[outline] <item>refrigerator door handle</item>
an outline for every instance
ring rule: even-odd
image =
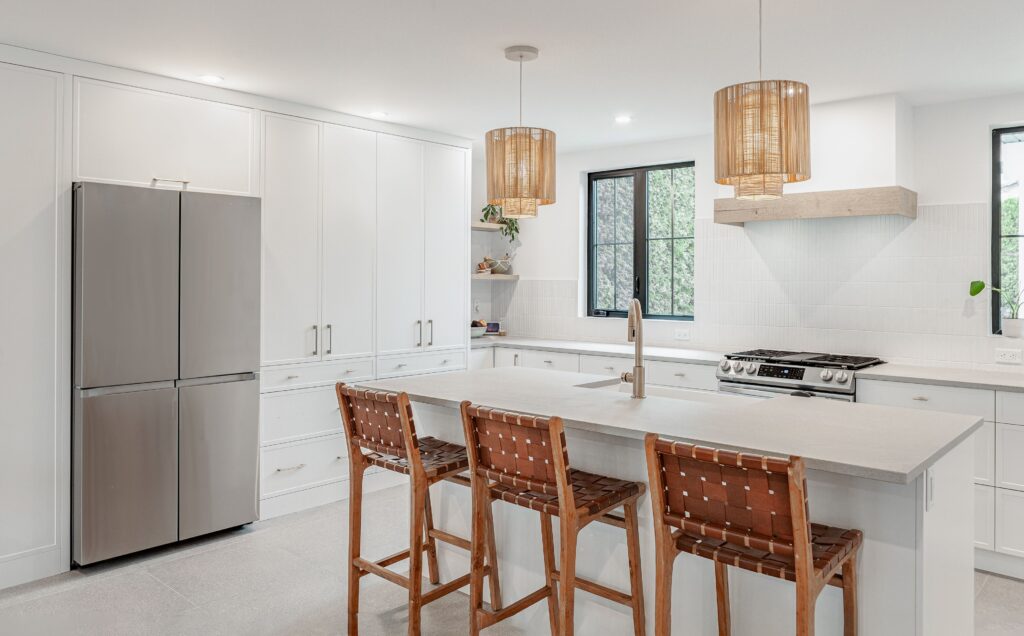
[[[257,375],[255,372],[243,372],[245,373],[230,374],[197,378],[182,379],[175,382],[175,386],[179,388],[231,382],[247,381],[256,379]]]

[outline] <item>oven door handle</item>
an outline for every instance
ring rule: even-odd
[[[836,394],[816,392],[798,389],[757,386],[746,384],[740,385],[732,383],[719,382],[719,392],[766,399],[784,395],[807,397],[817,397],[854,402],[853,395]]]

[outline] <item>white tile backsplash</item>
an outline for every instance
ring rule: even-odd
[[[749,223],[744,227],[716,225],[709,219],[697,219],[695,322],[690,323],[691,341],[682,342],[672,339],[678,321],[646,321],[648,343],[729,350],[761,346],[875,355],[894,361],[976,366],[993,366],[993,348],[1023,346],[1024,342],[990,335],[989,296],[970,299],[967,294],[969,280],[990,277],[990,211],[987,203],[920,207],[917,220],[886,216]],[[582,317],[581,286],[577,280],[524,280],[492,292],[492,307],[511,334],[522,336],[614,341],[624,340],[624,320]]]

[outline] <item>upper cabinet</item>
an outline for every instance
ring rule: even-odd
[[[189,190],[237,194],[256,194],[256,112],[247,108],[83,78],[76,78],[74,86],[74,179],[151,187],[181,187],[180,181],[187,181]]]

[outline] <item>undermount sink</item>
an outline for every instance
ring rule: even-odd
[[[721,393],[714,391],[647,385],[646,390],[647,397],[656,397],[712,404],[731,404],[735,405],[740,403],[756,401],[757,398]],[[623,382],[618,378],[611,378],[605,380],[577,385],[578,388],[583,388],[622,393],[628,395],[632,393],[632,384]]]

